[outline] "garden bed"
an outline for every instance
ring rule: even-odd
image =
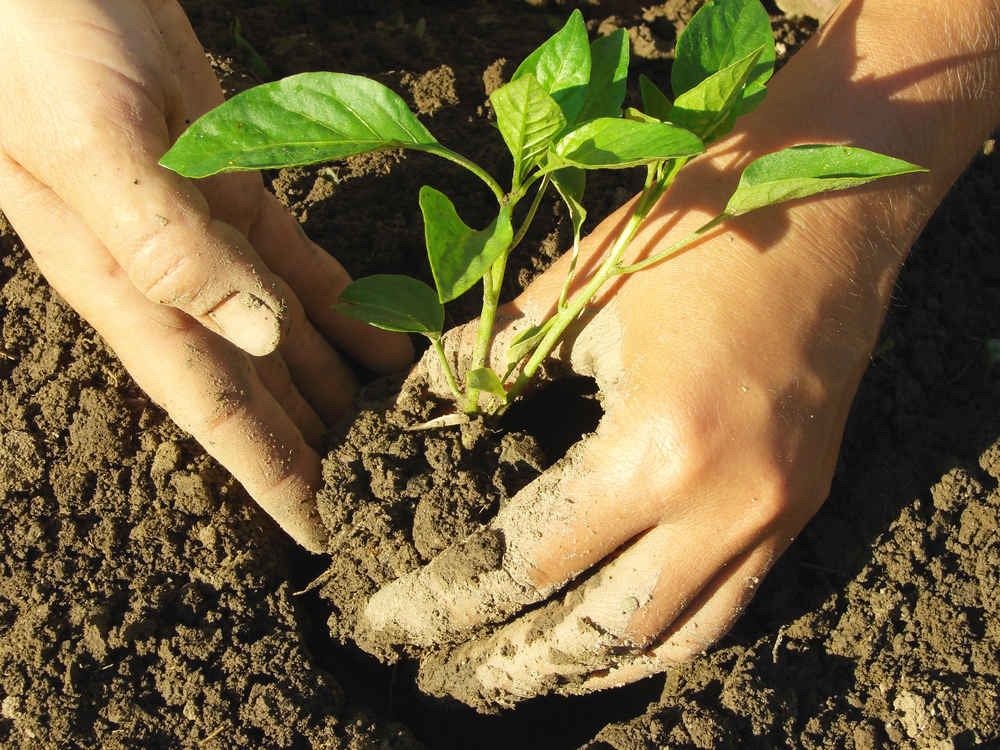
[[[426,698],[417,690],[412,663],[389,667],[330,634],[331,603],[309,588],[329,564],[294,547],[231,479],[138,390],[100,339],[46,286],[5,222],[0,243],[0,747],[7,748],[517,748],[645,750],[655,748],[966,748],[989,746],[1000,738],[1000,369],[989,363],[987,341],[1000,337],[1000,256],[997,251],[1000,155],[979,155],[928,226],[901,277],[882,339],[851,412],[830,499],[774,569],[733,631],[705,657],[635,686],[585,698],[540,698],[494,717]],[[487,94],[568,15],[571,6],[553,2],[365,2],[184,0],[195,27],[234,92],[255,82],[228,38],[231,18],[279,76],[320,69],[370,75],[400,93],[440,139],[496,173],[506,161],[505,147],[489,123]],[[485,225],[490,200],[464,171],[427,155],[383,153],[334,165],[265,175],[274,190],[302,220],[310,237],[333,251],[355,277],[386,271],[428,277],[417,193],[424,183],[446,189],[469,224]],[[604,31],[624,25],[633,41],[632,75],[667,81],[673,37],[697,3],[669,2],[645,9],[630,0],[582,3],[587,23]],[[567,218],[548,202],[523,246],[531,249],[509,276],[508,298],[543,269],[572,241]],[[589,215],[596,221],[636,192],[630,175],[596,174],[589,187]],[[805,38],[811,23],[774,19],[786,54]],[[476,313],[461,301],[449,307],[450,323],[462,323]]]

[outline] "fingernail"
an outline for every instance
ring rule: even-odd
[[[223,336],[248,353],[254,356],[264,356],[274,351],[280,342],[281,336],[280,317],[259,298],[247,292],[240,292],[225,301],[209,313],[209,317],[218,325]]]

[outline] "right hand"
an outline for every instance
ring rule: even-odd
[[[823,501],[828,491],[847,414],[879,329],[902,260],[926,219],[998,118],[1000,12],[996,0],[969,3],[946,34],[925,24],[929,3],[853,0],[773,79],[766,102],[682,173],[633,241],[627,262],[670,246],[722,210],[745,165],[753,158],[800,143],[840,142],[876,150],[926,166],[931,172],[880,181],[862,188],[762,209],[711,232],[675,257],[604,286],[558,353],[570,370],[596,378],[606,410],[597,432],[507,503],[484,534],[475,535],[377,592],[366,608],[367,623],[395,641],[429,647],[421,672],[424,690],[474,702],[508,703],[552,690],[571,694],[624,684],[694,657],[718,639],[735,621],[766,572]],[[494,364],[502,362],[510,336],[551,316],[565,273],[565,258],[506,309],[495,339]],[[624,220],[627,207],[601,224],[584,245],[581,267],[611,242]],[[450,340],[452,358],[461,363],[475,336],[468,327]],[[488,638],[475,629],[503,622]],[[975,107],[967,102],[970,90],[982,97]],[[991,86],[962,86],[974,80],[993,81]]]
[[[269,514],[302,545],[322,552],[326,535],[315,514],[314,493],[321,479],[317,445],[324,427],[349,411],[357,384],[334,345],[382,374],[404,367],[413,357],[407,337],[380,332],[329,309],[350,278],[340,264],[307,239],[295,219],[265,190],[259,173],[226,174],[193,183],[156,164],[187,124],[223,101],[222,91],[177,0],[4,0],[0,12],[0,112],[0,205],[50,283],[107,341],[139,385],[234,475]]]

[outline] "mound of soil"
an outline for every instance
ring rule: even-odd
[[[329,633],[345,616],[308,587],[330,563],[297,550],[213,461],[136,388],[108,348],[46,285],[8,225],[0,225],[0,748],[508,748],[651,750],[658,748],[975,748],[1000,743],[1000,382],[991,339],[1000,338],[1000,260],[997,249],[1000,158],[989,143],[928,225],[898,284],[897,299],[852,411],[831,497],[771,573],[736,628],[704,658],[628,688],[590,697],[537,699],[495,717],[428,700],[416,689],[410,662],[388,667]],[[322,69],[371,75],[403,95],[437,136],[496,174],[503,170],[506,150],[489,123],[487,94],[569,14],[570,4],[532,0],[367,3],[359,0],[182,0],[232,92],[256,82],[229,36],[233,18],[277,76]],[[486,225],[490,198],[461,170],[427,155],[388,153],[320,168],[288,170],[266,176],[316,241],[335,252],[354,277],[385,271],[428,277],[416,193],[426,183],[448,192],[469,224]],[[624,26],[633,44],[632,75],[667,80],[673,40],[698,3],[675,0],[644,9],[634,0],[592,0],[581,7],[594,32]],[[568,221],[545,202],[505,293],[512,296],[570,243]],[[633,194],[632,176],[609,172],[590,181],[588,210],[595,221]],[[803,41],[813,24],[775,17],[776,34],[786,54]],[[486,503],[497,504],[536,468],[520,459],[495,468],[510,484]],[[432,535],[400,556],[399,569],[418,564],[446,540]],[[450,447],[410,456],[427,467],[448,462]],[[459,536],[484,508],[446,516]],[[475,314],[460,301],[448,311],[455,324]],[[413,494],[434,494],[432,477],[413,484]],[[439,534],[441,514],[430,506],[427,527]],[[376,547],[368,557],[380,564],[393,560]]]

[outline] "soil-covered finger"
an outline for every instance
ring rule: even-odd
[[[413,359],[413,348],[408,336],[378,329],[353,318],[340,314],[333,306],[342,290],[351,282],[350,276],[333,256],[309,240],[296,219],[273,195],[267,193],[250,229],[249,238],[271,270],[290,287],[301,302],[311,324],[336,347],[380,374],[392,373],[410,365]]]
[[[667,661],[649,656],[647,649],[693,601],[697,601],[719,570],[732,564],[739,568],[739,559],[732,560],[722,547],[708,552],[697,535],[678,528],[659,527],[648,532],[559,599],[502,627],[487,639],[476,639],[429,654],[422,667],[421,688],[438,695],[450,695],[474,706],[507,705],[551,691],[576,694],[598,689],[601,685],[624,684],[664,669]],[[723,634],[718,626],[706,634],[710,640]],[[729,597],[722,597],[716,611],[732,604]],[[699,639],[697,653],[713,641]],[[714,590],[703,597],[711,601]]]
[[[305,443],[314,449],[318,449],[325,427],[323,422],[311,406],[306,401],[296,387],[287,364],[278,352],[265,357],[253,358],[254,368],[258,377],[263,385],[302,433]]]
[[[51,191],[38,189],[51,215],[58,220],[41,224],[15,210],[19,230],[43,274],[63,297],[94,326],[150,398],[164,407],[178,425],[192,434],[298,542],[315,551],[324,547],[325,531],[316,518],[314,494],[319,477],[319,457],[305,444],[302,434],[257,376],[249,355],[194,323],[177,310],[151,304],[116,270],[116,265],[99,241]],[[77,238],[73,253],[62,252],[66,234]]]

